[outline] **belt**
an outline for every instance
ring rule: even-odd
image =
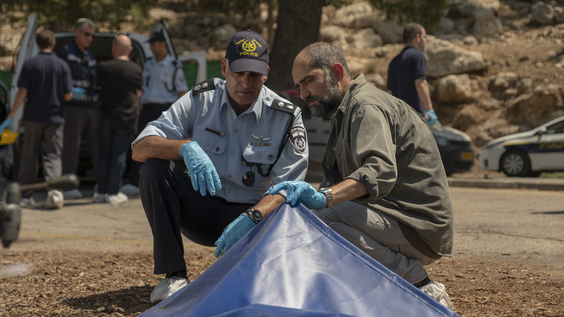
[[[404,236],[412,246],[424,255],[430,258],[435,259],[439,259],[443,256],[436,253],[431,248],[412,227],[406,225],[398,221],[399,226]]]

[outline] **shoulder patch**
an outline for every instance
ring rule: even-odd
[[[293,105],[293,104],[282,101],[278,99],[275,99],[272,103],[270,107],[271,109],[280,111],[288,113],[292,115],[294,115],[297,106]]]
[[[296,150],[301,153],[305,153],[304,152],[307,146],[307,134],[305,128],[301,126],[293,126],[290,132],[289,140]]]
[[[192,95],[195,95],[199,94],[203,92],[210,91],[215,89],[214,78],[209,78],[211,79],[207,79],[207,80],[197,84],[192,88]]]

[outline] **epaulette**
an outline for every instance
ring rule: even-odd
[[[207,80],[197,84],[192,88],[192,95],[195,95],[199,94],[203,92],[210,91],[215,89],[214,78],[209,78],[211,79],[207,79]]]
[[[271,105],[270,107],[271,109],[280,111],[288,113],[292,115],[294,115],[295,109],[296,111],[296,106],[291,103],[285,102],[281,100],[277,99],[275,99]]]
[[[172,63],[177,69],[182,67],[182,63],[179,60],[175,59],[174,59]]]

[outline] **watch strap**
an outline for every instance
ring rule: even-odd
[[[326,204],[325,208],[328,208],[333,206],[333,196],[332,189],[329,187],[325,187],[323,188],[322,188],[318,191],[321,193],[325,196],[326,200]]]

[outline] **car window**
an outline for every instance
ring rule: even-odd
[[[545,134],[559,134],[564,133],[564,121],[561,121],[559,122],[547,127]]]

